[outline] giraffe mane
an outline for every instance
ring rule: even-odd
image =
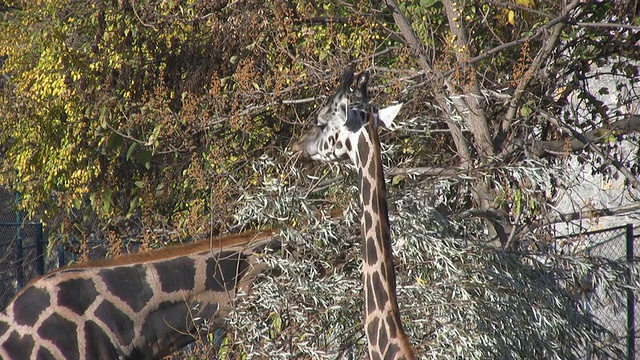
[[[275,229],[260,231],[254,231],[201,240],[190,243],[153,250],[146,252],[126,254],[114,258],[94,260],[57,269],[35,279],[28,284],[25,289],[32,283],[38,281],[40,278],[52,275],[59,272],[71,269],[102,268],[125,265],[129,265],[187,255],[208,250],[214,251],[219,250],[229,250],[232,248],[236,250],[241,246],[256,251],[271,244],[273,235],[277,232]]]

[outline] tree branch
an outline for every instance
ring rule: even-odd
[[[640,115],[628,115],[623,119],[612,123],[605,127],[602,127],[588,131],[582,134],[583,138],[586,142],[574,137],[573,139],[549,141],[539,140],[528,140],[530,141],[521,140],[521,143],[525,143],[530,153],[538,157],[553,156],[562,156],[574,153],[580,152],[590,144],[596,144],[608,139],[611,136],[617,136],[640,131]],[[540,114],[559,128],[566,130],[566,126],[561,125],[558,119],[545,112],[540,112]]]
[[[405,39],[406,44],[416,52],[418,56],[418,61],[428,80],[433,86],[434,97],[436,101],[443,113],[443,119],[451,132],[451,136],[456,147],[456,151],[462,164],[471,164],[471,152],[465,138],[457,124],[451,118],[451,113],[443,88],[443,78],[434,71],[428,58],[422,43],[415,34],[411,25],[400,9],[397,1],[393,0],[387,0],[386,3],[400,32]]]
[[[476,141],[476,149],[483,156],[490,156],[494,155],[494,149],[485,112],[480,103],[482,96],[477,78],[475,69],[469,61],[471,57],[468,38],[465,30],[460,21],[461,15],[460,3],[455,3],[451,0],[443,0],[445,7],[450,29],[455,38],[455,46],[454,50],[458,64],[463,80],[468,83],[462,84],[465,89],[460,97],[451,97],[460,115],[466,114],[468,118],[467,120]]]
[[[613,208],[591,209],[570,213],[561,213],[554,215],[548,215],[536,221],[534,221],[523,227],[516,232],[520,233],[526,233],[542,227],[560,223],[567,223],[571,221],[582,219],[591,219],[596,217],[617,216],[637,212],[640,208],[640,203],[634,203]]]
[[[434,176],[454,177],[459,173],[454,170],[442,168],[430,167],[414,167],[412,168],[397,168],[391,169],[387,172],[389,176],[400,175],[415,175]]]
[[[621,162],[615,158],[610,155],[605,153],[592,142],[583,134],[574,129],[564,122],[560,122],[559,124],[561,128],[569,132],[576,138],[580,141],[584,143],[590,150],[611,162],[612,165],[622,173],[629,182],[629,185],[636,189],[640,189],[640,183],[633,173]]]
[[[535,72],[540,68],[551,52],[556,46],[563,28],[566,24],[563,22],[568,18],[570,11],[576,8],[579,4],[579,0],[574,0],[562,10],[561,15],[557,18],[557,22],[553,26],[551,34],[545,42],[544,46],[542,47],[525,73],[523,77],[518,83],[513,96],[509,104],[509,107],[501,126],[502,133],[508,133],[510,130],[511,124],[515,117],[516,116],[518,104],[525,90],[529,85],[534,76]],[[551,24],[550,21],[547,25]]]
[[[615,28],[619,28],[632,30],[636,31],[640,30],[640,26],[638,26],[616,23],[601,23],[581,22],[576,22],[575,24],[576,26],[589,27],[596,27]]]
[[[450,131],[455,144],[457,153],[461,159],[461,164],[471,164],[471,153],[467,141],[464,137],[460,128],[452,119],[444,89],[442,77],[436,74],[429,60],[425,49],[422,43],[418,38],[409,22],[399,7],[397,1],[393,0],[386,0],[386,4],[392,15],[396,24],[405,40],[406,44],[417,53],[419,65],[424,70],[429,82],[433,85],[432,87],[435,99],[440,108],[443,112],[443,118]]]
[[[545,34],[552,28],[559,23],[564,21],[567,19],[563,16],[559,16],[551,20],[543,26],[539,28],[534,32],[530,35],[507,43],[502,44],[486,51],[481,54],[470,59],[469,62],[472,64],[476,63],[502,51],[512,47],[521,45],[527,42],[535,39]],[[455,69],[451,69],[441,74],[441,76],[445,77],[450,75],[455,72]]]

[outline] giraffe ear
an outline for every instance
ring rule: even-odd
[[[383,123],[386,128],[392,129],[393,122],[403,105],[402,102],[398,104],[394,105],[379,110],[378,113],[379,120]]]

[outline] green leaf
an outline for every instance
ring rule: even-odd
[[[144,186],[144,182],[139,180],[140,181],[135,181],[134,183],[136,187],[141,188],[145,187]]]
[[[638,67],[634,65],[630,64],[624,68],[625,74],[626,76],[630,77],[634,77],[638,75]]]
[[[523,105],[520,111],[521,115],[526,118],[527,117],[532,113],[532,110],[527,105]]]
[[[272,338],[276,338],[276,336],[282,332],[283,327],[282,320],[278,313],[272,311],[271,315],[272,325],[270,330],[270,334]]]
[[[126,156],[126,160],[128,160],[132,157],[131,156],[137,145],[135,142],[131,144],[127,152]]]
[[[107,151],[111,151],[120,147],[123,143],[123,138],[121,135],[114,132],[114,134],[113,132],[109,138],[109,140],[107,146]]]
[[[401,182],[404,178],[405,177],[401,175],[397,175],[392,178],[392,185],[394,186]]]
[[[103,209],[106,213],[109,210],[112,204],[112,190],[108,189],[104,192],[103,203]]]
[[[147,170],[151,169],[150,168],[150,163],[152,156],[152,152],[146,149],[142,148],[133,156],[140,162],[140,163],[144,165]]]
[[[148,140],[149,145],[153,145],[154,149],[159,143],[158,138],[159,137],[159,133],[162,127],[162,125],[157,125],[154,129],[150,137],[149,138],[149,142]]]
[[[520,189],[516,189],[514,195],[514,203],[515,207],[514,210],[516,214],[520,214],[522,210],[522,194]]]

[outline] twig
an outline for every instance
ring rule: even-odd
[[[459,126],[452,120],[442,80],[443,77],[436,74],[428,58],[424,45],[418,38],[410,23],[400,8],[396,0],[387,0],[386,3],[393,16],[394,20],[406,42],[409,47],[416,51],[420,67],[424,70],[428,80],[432,85],[436,102],[443,113],[443,119],[449,128],[462,164],[471,164],[472,155],[466,139],[462,133]]]
[[[135,15],[138,20],[143,26],[151,28],[155,30],[157,30],[155,26],[150,24],[145,23],[141,18],[136,10],[135,1],[131,1],[131,6],[133,10]]]
[[[553,27],[551,34],[545,42],[543,47],[542,47],[525,73],[523,77],[519,82],[516,88],[513,96],[509,104],[509,108],[502,124],[503,132],[508,133],[512,122],[516,115],[518,102],[524,93],[525,88],[529,86],[530,82],[533,78],[535,73],[541,66],[554,48],[559,40],[560,35],[565,25],[562,21],[558,21]],[[567,18],[571,10],[578,6],[580,0],[573,0],[573,2],[563,9],[561,15],[557,19],[563,20]]]
[[[513,227],[511,232],[506,242],[505,243],[504,248],[507,249],[510,247],[512,242],[514,238],[516,233],[515,228],[520,221],[521,215],[522,215],[522,211],[521,211],[517,214],[516,218],[513,223],[514,227]]]
[[[537,38],[546,33],[550,29],[559,23],[566,20],[566,16],[562,16],[562,15],[551,20],[543,26],[537,29],[533,34],[524,37],[495,47],[491,49],[486,51],[480,55],[469,59],[469,63],[473,64],[511,47],[518,46]],[[439,76],[444,77],[451,75],[456,69],[452,69],[445,72]]]
[[[567,223],[574,220],[584,219],[588,219],[596,217],[613,216],[617,216],[635,212],[640,209],[640,203],[636,202],[634,203],[614,208],[591,209],[570,213],[562,213],[551,216],[546,216],[536,221],[532,222],[518,231],[518,233],[529,232],[541,227],[559,223]]]
[[[625,24],[615,23],[601,23],[581,22],[577,22],[574,24],[578,26],[589,27],[596,27],[615,28],[619,28],[632,30],[636,30],[636,31],[640,30],[640,26],[629,25]]]
[[[282,100],[282,104],[301,104],[313,102],[319,99],[316,97],[310,97],[308,98],[298,99]],[[271,106],[275,105],[275,103],[274,103],[264,106],[265,108]]]
[[[595,153],[599,155],[604,159],[606,159],[622,173],[629,182],[632,187],[636,189],[640,189],[640,182],[630,170],[620,161],[605,153],[590,139],[584,134],[576,130],[560,119],[554,117],[546,112],[540,111],[540,112],[550,119],[553,119],[556,123],[558,127],[569,133],[576,139],[584,144],[588,148]],[[636,118],[634,114],[630,119],[630,121]]]
[[[563,128],[569,130],[574,137],[586,144],[588,148],[605,159],[609,160],[613,166],[621,172],[629,182],[632,187],[636,189],[640,189],[640,183],[633,173],[621,162],[608,154],[605,153],[597,147],[594,143],[589,141],[585,136],[576,130],[563,123]]]
[[[433,176],[437,176],[452,177],[457,175],[457,172],[454,170],[442,168],[428,167],[414,167],[412,168],[397,168],[391,169],[387,172],[389,176],[400,175],[416,175]]]

